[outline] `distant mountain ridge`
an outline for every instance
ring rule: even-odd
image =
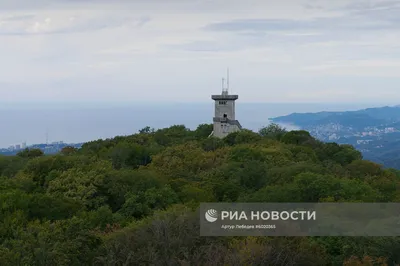
[[[283,122],[290,123],[295,122],[299,126],[308,126],[317,125],[322,123],[333,122],[342,124],[364,126],[376,126],[377,123],[381,123],[382,125],[396,122],[400,122],[400,105],[391,107],[387,106],[383,107],[371,108],[354,111],[334,112],[301,113],[293,113],[289,115],[285,116],[281,116],[270,119],[275,122]],[[363,119],[361,120],[356,121],[356,119]]]
[[[361,151],[366,159],[374,161],[388,167],[400,168],[400,105],[388,106],[373,108],[369,108],[355,111],[333,112],[301,113],[294,113],[284,116],[269,118],[272,122],[280,124],[285,123],[294,125],[310,132],[310,134],[319,139],[324,141],[351,144]]]

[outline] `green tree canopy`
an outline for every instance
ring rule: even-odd
[[[78,149],[66,147],[58,154],[44,156],[42,151],[34,149],[23,150],[16,156],[0,156],[0,265],[230,265],[325,265],[329,266],[356,265],[400,265],[400,237],[359,238],[329,237],[200,237],[198,207],[201,202],[396,202],[400,200],[400,170],[384,169],[381,165],[364,160],[359,152],[351,146],[320,142],[304,130],[287,131],[274,123],[255,132],[246,129],[232,133],[222,139],[211,137],[212,124],[202,124],[192,130],[181,124],[156,130],[146,126],[136,134],[88,142]]]

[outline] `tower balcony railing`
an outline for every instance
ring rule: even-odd
[[[238,99],[238,95],[234,95],[224,94],[226,95],[220,94],[222,95],[213,95],[210,97],[214,100],[236,100]]]

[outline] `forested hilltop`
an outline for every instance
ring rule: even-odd
[[[362,160],[361,154],[351,146],[317,141],[306,131],[285,131],[273,124],[257,133],[246,130],[230,134],[224,139],[207,138],[212,130],[212,125],[200,125],[195,131],[178,125],[156,131],[145,127],[138,134],[86,143],[79,149],[65,147],[60,154],[44,156],[40,150],[26,150],[15,156],[0,157],[0,265],[208,265],[302,265],[306,266],[337,265],[395,265],[400,263],[400,238],[322,237],[199,237],[199,202],[332,202],[336,201],[397,202],[400,198],[400,172],[393,169],[383,169],[377,164]]]

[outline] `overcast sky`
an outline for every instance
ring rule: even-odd
[[[149,0],[112,1],[68,0],[0,0],[0,101],[57,101],[62,100],[155,102],[166,101],[210,101],[210,94],[221,93],[221,79],[226,73],[226,68],[230,67],[230,86],[232,92],[239,94],[241,102],[276,102],[396,102],[400,97],[400,1],[362,0],[328,0],[324,1],[312,0]]]

